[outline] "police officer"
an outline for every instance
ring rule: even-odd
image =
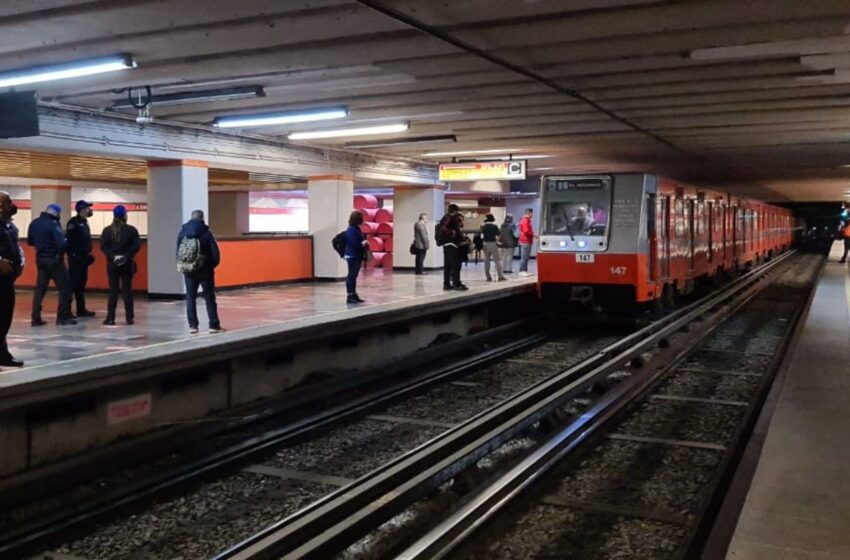
[[[41,313],[43,299],[51,278],[59,291],[59,308],[57,314],[57,325],[73,325],[77,322],[72,319],[70,307],[71,301],[71,294],[68,275],[63,256],[67,246],[66,238],[60,223],[61,207],[57,204],[50,204],[42,214],[30,223],[27,239],[28,244],[36,248],[36,262],[38,270],[36,289],[33,299],[32,314],[32,326],[36,327],[47,324],[42,320]]]
[[[76,304],[76,317],[94,317],[96,312],[86,309],[85,292],[88,276],[88,268],[95,261],[92,252],[92,240],[88,220],[92,215],[92,204],[84,200],[79,200],[75,205],[76,215],[68,221],[66,229],[68,264],[71,288]]]
[[[23,268],[22,255],[18,242],[17,228],[11,223],[11,217],[15,212],[16,208],[7,192],[0,191],[0,366],[15,367],[23,367],[23,362],[15,359],[9,351],[6,338],[12,322],[15,304],[15,292],[14,283],[21,273]]]

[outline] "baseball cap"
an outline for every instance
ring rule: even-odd
[[[125,206],[123,205],[118,205],[114,207],[113,211],[113,215],[116,217],[125,217],[127,214],[127,210]]]
[[[54,203],[47,206],[47,210],[56,214],[61,214],[62,210],[61,206],[57,204]]]
[[[85,208],[88,208],[93,206],[93,204],[84,200],[80,200],[76,202],[75,207],[75,211],[79,211]]]

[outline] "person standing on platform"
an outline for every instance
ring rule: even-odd
[[[449,204],[446,215],[442,217],[436,229],[437,243],[442,246],[444,258],[444,290],[468,290],[467,286],[462,283],[460,277],[461,266],[464,252],[468,250],[469,242],[463,232],[463,218],[459,211],[459,207],[455,204]]]
[[[845,202],[839,215],[839,234],[843,239],[844,252],[842,257],[839,261],[839,263],[845,263],[848,255],[850,252],[850,204],[846,203]]]
[[[500,228],[499,239],[499,243],[501,254],[503,274],[511,274],[515,249],[517,245],[518,239],[516,228],[512,214],[506,214],[505,220]]]
[[[427,214],[423,213],[419,215],[418,221],[414,225],[414,242],[413,242],[415,253],[415,275],[424,275],[424,263],[430,242],[427,229]]]
[[[486,278],[488,282],[493,280],[490,271],[491,260],[495,263],[498,282],[507,280],[503,274],[502,264],[499,252],[499,247],[500,227],[495,224],[495,217],[491,214],[487,214],[484,223],[481,227],[481,236],[483,243],[483,247],[485,270]]]
[[[521,259],[519,276],[529,276],[528,265],[531,255],[533,243],[535,237],[532,220],[533,212],[533,208],[527,208],[523,217],[520,221],[519,228],[520,233],[519,237],[520,255]]]
[[[88,268],[95,260],[92,254],[92,239],[88,219],[93,215],[92,204],[84,200],[80,200],[75,205],[76,215],[68,221],[66,228],[68,266],[71,288],[76,304],[76,317],[95,317],[95,312],[87,309],[85,301],[85,292],[88,276]]]
[[[11,326],[13,317],[16,297],[14,283],[23,271],[22,252],[19,247],[17,228],[11,223],[11,218],[16,209],[9,194],[4,191],[0,191],[0,366],[9,367],[23,367],[24,363],[14,358],[8,349],[7,336]]]
[[[357,293],[356,284],[361,264],[365,260],[367,241],[360,228],[364,220],[362,213],[356,210],[351,212],[348,222],[348,227],[344,234],[345,241],[344,258],[347,264],[346,288],[348,304],[355,304],[364,302]]]
[[[124,303],[126,323],[131,326],[134,322],[134,306],[132,290],[132,278],[136,271],[136,265],[134,259],[140,248],[140,240],[138,231],[134,226],[127,224],[127,211],[125,206],[117,205],[113,210],[114,219],[112,224],[106,227],[101,234],[101,249],[107,260],[107,272],[109,284],[107,315],[102,324],[107,325],[115,325],[115,318],[118,296],[120,290]]]
[[[67,246],[67,240],[60,224],[61,208],[58,204],[50,204],[42,214],[30,223],[27,239],[28,244],[36,248],[36,262],[38,271],[36,287],[33,299],[31,323],[33,327],[42,326],[46,324],[41,315],[43,298],[52,279],[59,293],[59,303],[57,315],[57,325],[75,325],[76,321],[71,316],[71,298],[70,283],[63,256]]]
[[[215,238],[204,221],[204,211],[194,210],[189,221],[183,225],[177,239],[177,250],[176,254],[178,270],[183,273],[186,290],[186,301],[187,317],[191,334],[197,334],[199,329],[199,322],[197,314],[197,295],[200,286],[205,301],[210,333],[223,333],[218,315],[215,291],[214,271],[220,262],[220,252]]]

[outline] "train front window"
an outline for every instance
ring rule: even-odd
[[[544,234],[553,235],[586,236],[607,236],[611,202],[611,183],[609,178],[567,179],[550,178],[547,184],[546,197],[546,213],[544,219]]]

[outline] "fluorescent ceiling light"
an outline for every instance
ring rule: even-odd
[[[468,155],[489,154],[501,154],[518,152],[522,152],[522,149],[509,148],[505,149],[470,150],[465,151],[445,152],[432,152],[423,154],[423,157],[433,157],[437,158],[442,157],[448,157]]]
[[[546,171],[553,170],[556,168],[554,167],[542,167],[540,168],[528,169],[529,172],[538,171]]]
[[[153,105],[160,106],[223,101],[266,97],[265,90],[260,86],[246,86],[230,88],[209,90],[191,91],[177,93],[153,95],[147,101]],[[129,99],[115,101],[112,106],[113,109],[131,108],[133,106]]]
[[[293,133],[288,136],[288,139],[293,140],[322,139],[352,136],[370,135],[398,133],[407,131],[410,126],[406,123],[400,123],[396,124],[367,127],[361,127],[338,129],[332,129]]]
[[[242,128],[297,123],[338,119],[347,117],[349,113],[347,107],[330,107],[319,109],[302,111],[272,112],[243,115],[216,117],[213,125],[220,128]]]
[[[347,142],[344,147],[351,148],[367,148],[400,145],[423,144],[452,143],[456,142],[456,136],[452,135],[439,135],[437,136],[426,136],[395,139]]]
[[[27,69],[21,69],[0,73],[0,88],[11,87],[37,83],[92,75],[136,67],[136,63],[132,56],[125,54],[103,57],[60,64],[34,67]]]
[[[552,155],[534,154],[528,155],[519,154],[515,155],[493,156],[462,158],[457,158],[461,161],[501,161],[520,160],[543,159],[556,157]]]

